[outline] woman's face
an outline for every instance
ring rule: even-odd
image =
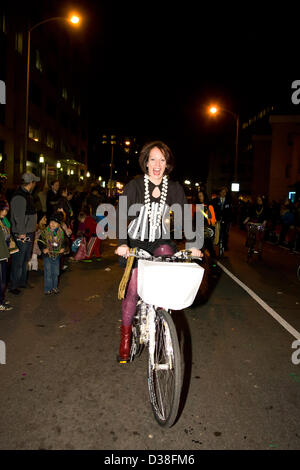
[[[198,195],[199,201],[201,204],[204,203],[204,194],[201,192],[199,192]]]
[[[154,147],[150,152],[148,161],[147,165],[148,169],[148,174],[150,178],[154,182],[160,182],[164,174],[166,167],[166,161],[165,157],[161,151],[161,150],[156,147]]]
[[[262,198],[261,197],[257,197],[257,203],[258,205],[262,205],[263,203]]]

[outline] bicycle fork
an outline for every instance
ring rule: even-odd
[[[164,322],[164,337],[163,341],[165,341],[165,346],[167,355],[166,359],[166,363],[155,363],[154,354],[155,348],[155,344],[156,322],[155,323],[156,314],[155,309],[151,306],[148,312],[148,320],[149,342],[149,354],[151,366],[153,370],[164,370],[173,369],[173,350],[171,337],[170,333],[169,328],[166,322]],[[163,340],[161,338],[157,338],[157,341]]]

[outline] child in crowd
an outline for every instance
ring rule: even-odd
[[[12,310],[12,307],[10,306],[8,301],[5,301],[4,294],[5,294],[6,282],[7,265],[8,259],[10,255],[9,248],[11,241],[11,237],[9,225],[6,221],[6,216],[8,212],[9,208],[8,202],[2,199],[0,202],[0,311],[7,311]]]
[[[83,237],[83,241],[76,254],[73,258],[77,261],[82,260],[91,260],[92,257],[96,257],[98,260],[101,256],[100,249],[100,240],[98,237],[96,232],[97,228],[97,223],[94,218],[90,214],[89,208],[85,208],[79,213],[78,218],[78,230],[76,236],[79,237]]]
[[[40,213],[38,216],[38,221],[35,234],[35,238],[33,246],[32,256],[28,263],[28,267],[30,271],[31,270],[38,271],[38,256],[42,255],[41,254],[41,251],[38,244],[38,241],[40,237],[41,233],[45,228],[47,224],[47,220],[46,213]]]
[[[44,292],[46,295],[59,293],[58,284],[58,279],[60,272],[60,256],[65,252],[65,241],[64,232],[61,227],[62,217],[60,213],[57,212],[49,217],[49,224],[41,233],[38,244],[43,254],[44,272]]]

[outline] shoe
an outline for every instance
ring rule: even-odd
[[[48,295],[52,294],[52,291],[48,291],[43,294]]]
[[[68,267],[69,266],[65,265],[62,267],[62,271],[66,271],[64,270],[68,269]]]
[[[121,328],[121,339],[119,351],[119,355],[116,360],[120,363],[126,363],[129,361],[131,342],[131,335],[132,327],[130,326],[126,326],[122,325]]]
[[[0,304],[0,311],[9,311],[13,309],[13,308],[14,307],[10,306],[4,304]]]
[[[18,289],[16,288],[14,289],[10,289],[9,292],[15,295],[18,295],[22,292]]]
[[[51,292],[51,293],[55,294],[59,294],[60,292],[58,288],[53,288]]]

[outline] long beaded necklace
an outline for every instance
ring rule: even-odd
[[[145,196],[145,205],[149,220],[149,241],[152,242],[155,240],[155,234],[157,229],[160,225],[163,211],[165,206],[168,189],[168,179],[167,175],[163,176],[163,181],[160,199],[157,209],[157,203],[150,203],[149,182],[149,176],[144,174]]]
[[[261,215],[263,210],[263,206],[261,206],[261,209],[256,208],[256,215],[259,216]]]

